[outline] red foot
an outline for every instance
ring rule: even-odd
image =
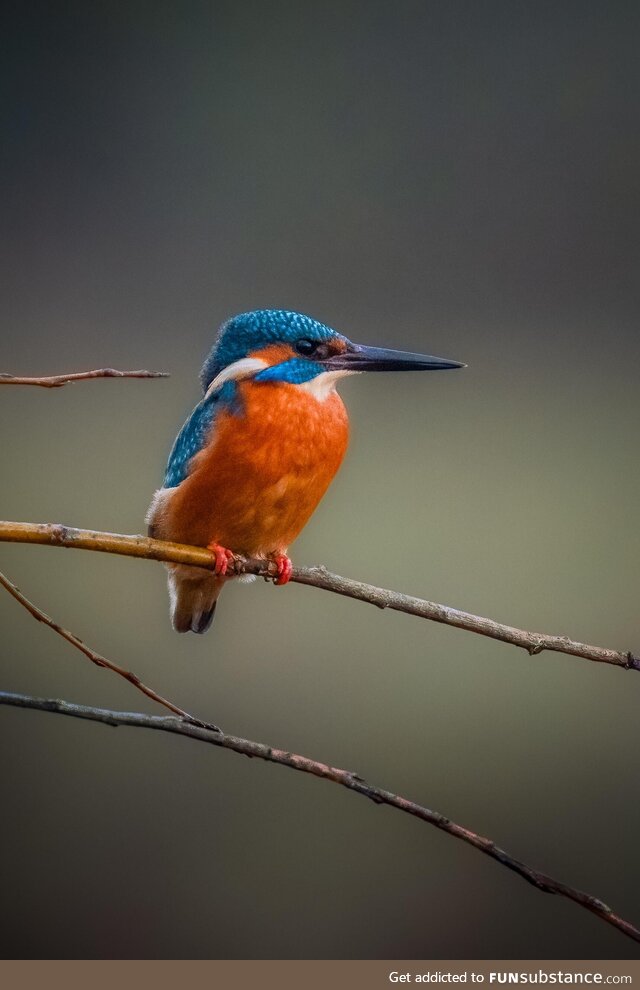
[[[215,556],[215,566],[214,573],[218,576],[224,576],[227,571],[229,563],[233,561],[234,555],[232,551],[212,541],[207,547]]]
[[[293,567],[291,560],[286,554],[276,554],[272,558],[277,568],[277,576],[274,581],[274,584],[280,586],[287,584],[290,580],[292,575]]]

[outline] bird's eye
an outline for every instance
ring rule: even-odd
[[[297,340],[294,347],[298,353],[307,356],[313,354],[316,350],[318,345],[313,341],[305,338]]]

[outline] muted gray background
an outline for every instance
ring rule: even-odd
[[[173,437],[198,396],[197,373],[219,322],[235,312],[267,306],[301,309],[366,343],[425,350],[468,362],[467,371],[437,376],[363,376],[342,386],[354,429],[344,469],[293,551],[294,559],[533,628],[638,651],[638,303],[638,7],[632,3],[193,2],[5,3],[2,28],[1,371],[42,375],[107,365],[166,369],[168,381],[84,383],[57,391],[2,389],[1,516],[138,533]],[[0,946],[3,956],[162,957],[621,957],[636,955],[634,944],[566,901],[542,895],[476,852],[425,825],[322,782],[176,739],[2,708]],[[567,882],[596,893],[639,923],[637,732],[640,677],[557,654],[530,658],[514,648],[298,586],[227,588],[211,635],[179,637],[169,627],[163,569],[152,562],[4,545],[1,568],[58,621],[182,705],[242,734],[349,768],[451,816]],[[153,710],[132,688],[92,666],[5,596],[0,597],[2,688],[109,706]]]

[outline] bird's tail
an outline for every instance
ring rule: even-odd
[[[170,566],[168,578],[171,622],[177,632],[192,632],[201,634],[207,631],[213,621],[217,600],[225,581],[214,576],[209,571],[199,568],[181,565]]]

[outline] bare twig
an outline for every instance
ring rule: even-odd
[[[75,647],[97,666],[108,669],[125,679],[149,698],[192,724],[214,731],[219,731],[215,725],[196,719],[187,712],[172,703],[144,684],[136,674],[123,668],[94,651],[72,633],[62,627],[22,594],[15,584],[0,572],[0,584],[37,620],[43,623],[60,635],[65,640]]]
[[[260,743],[189,724],[177,718],[116,711],[80,705],[57,699],[46,699],[0,691],[0,704],[46,711],[101,722],[111,726],[134,726],[165,731],[185,736],[250,757],[255,757],[335,782],[379,804],[388,805],[424,821],[471,845],[517,874],[542,891],[568,898],[636,941],[640,942],[640,930],[616,914],[605,903],[591,895],[571,887],[517,860],[490,840],[452,821],[441,814],[391,792],[369,784],[356,773],[333,767],[314,760]]]
[[[561,636],[530,632],[447,606],[349,579],[331,573],[322,566],[294,568],[291,580],[372,604],[382,609],[392,609],[462,629],[523,648],[532,656],[546,650],[566,654],[627,669],[640,670],[640,658],[632,653],[590,645]],[[40,524],[0,521],[0,541],[59,546],[105,552],[209,568],[214,568],[215,556],[206,549],[152,539],[143,536],[114,534],[73,528],[57,524]],[[266,577],[275,577],[275,566],[269,561],[236,557],[233,566],[235,574],[251,573]]]
[[[169,377],[168,373],[143,370],[122,371],[111,368],[104,368],[90,371],[42,377],[23,377],[0,373],[0,384],[27,385],[38,386],[48,388],[56,388],[77,381],[100,378],[134,378],[138,379],[149,378],[164,378]]]

